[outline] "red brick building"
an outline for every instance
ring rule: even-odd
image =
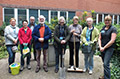
[[[50,22],[51,18],[56,17],[64,16],[66,19],[67,21],[69,17],[70,19],[75,15],[76,15],[80,16],[83,11],[87,11],[90,12],[91,10],[95,10],[96,14],[96,23],[103,22],[104,22],[104,17],[109,14],[110,15],[111,15],[113,19],[113,23],[115,23],[119,24],[120,20],[120,0],[1,0],[0,3],[0,26],[1,26],[3,22],[9,23],[9,19],[12,17],[16,18],[18,26],[19,25],[21,24],[21,20],[26,19],[29,21],[29,17],[31,16],[35,16],[37,22],[38,15],[39,16],[41,14],[45,16],[47,21]]]

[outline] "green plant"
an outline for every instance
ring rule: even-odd
[[[4,35],[4,30],[6,26],[6,23],[4,21],[1,27],[0,25],[0,35],[4,36],[2,35]]]
[[[3,58],[7,57],[8,55],[5,44],[5,40],[3,36],[0,36],[0,59]]]

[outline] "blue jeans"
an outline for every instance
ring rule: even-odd
[[[8,61],[9,61],[9,65],[13,63],[14,63],[15,57],[15,52],[12,51],[12,47],[15,45],[6,45],[9,56]]]
[[[104,79],[111,79],[110,67],[109,66],[111,57],[113,53],[114,49],[115,48],[110,48],[101,53],[102,60],[104,64],[103,63],[104,69]]]
[[[22,51],[24,47],[23,45],[20,45],[21,57],[21,66],[24,66],[24,60]],[[27,61],[26,62],[28,66],[30,63],[30,52],[29,55],[27,57]],[[30,44],[29,46],[28,44],[29,50],[31,48]]]
[[[85,67],[87,70],[89,66],[89,70],[93,70],[93,63],[94,65],[93,59],[94,51],[90,51],[92,52],[89,54],[84,54],[84,57]]]

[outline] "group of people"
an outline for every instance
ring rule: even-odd
[[[55,61],[56,61],[55,68],[55,72],[56,74],[59,70],[59,54],[61,58],[62,56],[62,52],[66,50],[66,47],[68,44],[69,48],[70,55],[69,58],[69,68],[74,69],[74,66],[76,66],[76,69],[79,69],[79,51],[80,45],[89,45],[89,44],[93,46],[91,51],[89,52],[91,53],[84,53],[84,67],[83,72],[89,71],[89,75],[93,73],[94,61],[93,59],[96,48],[95,49],[97,42],[99,45],[102,59],[104,64],[103,63],[104,69],[104,76],[99,78],[100,79],[110,79],[110,69],[109,65],[110,63],[110,59],[113,53],[114,49],[114,43],[116,38],[117,32],[115,27],[113,26],[112,25],[112,19],[109,15],[105,17],[105,27],[104,25],[100,32],[100,34],[97,28],[93,26],[93,19],[90,17],[86,19],[87,24],[88,25],[83,28],[82,27],[79,23],[78,25],[79,20],[78,16],[74,16],[73,19],[73,24],[72,24],[69,26],[66,25],[66,22],[64,17],[62,16],[59,18],[58,23],[55,28],[54,31],[54,40],[55,56],[56,54]],[[24,63],[23,50],[24,46],[30,47],[29,48],[31,52],[31,46],[33,46],[34,58],[37,62],[36,68],[35,72],[37,73],[41,69],[40,64],[40,58],[42,50],[43,52],[43,68],[45,72],[48,72],[47,61],[47,53],[48,45],[49,47],[48,41],[51,37],[51,31],[49,27],[45,24],[45,17],[42,15],[40,15],[38,20],[39,22],[38,26],[35,22],[35,18],[32,16],[30,17],[30,21],[29,25],[27,20],[23,20],[23,27],[19,29],[16,25],[16,20],[13,18],[10,19],[10,25],[5,27],[5,42],[9,56],[8,60],[10,66],[13,62],[14,64],[15,56],[15,52],[12,50],[13,46],[18,46],[18,39],[20,43],[21,59],[21,66],[20,70],[22,71],[24,68]],[[30,62],[31,55],[30,52],[28,56],[27,54],[27,60],[26,62],[28,70],[30,70],[31,69]],[[8,71],[11,72],[11,70],[12,69],[8,68]],[[74,53],[75,55],[75,60],[74,57]],[[74,48],[75,50],[75,51],[73,50]],[[62,57],[61,60],[62,62]],[[75,62],[73,61],[76,60]]]

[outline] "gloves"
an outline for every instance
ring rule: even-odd
[[[24,44],[22,45],[27,47],[28,43],[22,43]]]
[[[86,42],[85,45],[93,45],[95,43],[91,41],[88,42]]]

